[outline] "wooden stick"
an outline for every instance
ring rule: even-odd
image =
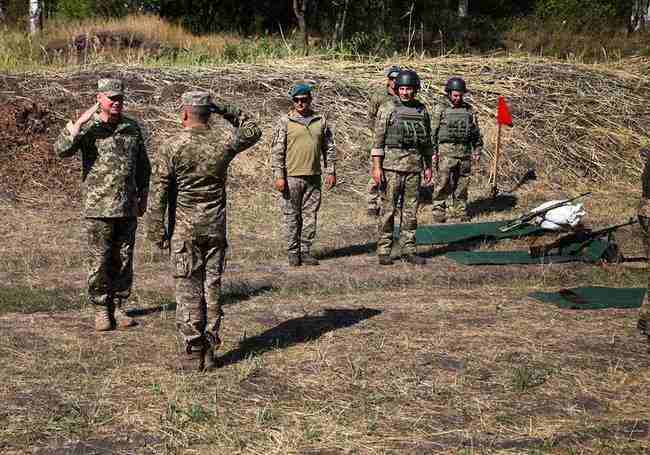
[[[498,171],[498,163],[500,154],[501,142],[501,123],[497,121],[497,138],[496,149],[492,168],[490,177],[491,189],[491,193],[492,197],[496,197],[498,193],[497,179]]]

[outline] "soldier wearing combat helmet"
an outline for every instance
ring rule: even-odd
[[[250,116],[234,105],[214,103],[208,92],[194,91],[182,95],[182,131],[165,143],[155,160],[151,202],[147,226],[147,238],[162,249],[170,241],[172,270],[176,291],[176,326],[180,337],[179,369],[184,370],[208,370],[217,366],[214,354],[221,342],[219,335],[222,316],[220,291],[226,251],[228,245],[226,237],[226,182],[229,165],[236,155],[256,143],[261,138],[261,131]],[[236,129],[233,138],[225,138],[223,132],[209,127],[209,119],[212,113],[218,113]]]
[[[447,96],[446,105],[442,105],[438,114],[433,117],[433,137],[434,147],[437,152],[438,166],[438,175],[436,187],[433,193],[433,222],[446,222],[448,205],[452,205],[455,211],[459,212],[463,221],[468,219],[467,207],[472,161],[478,162],[481,156],[483,143],[477,114],[469,104],[464,101],[464,95],[467,91],[465,81],[457,76],[448,80],[445,86],[445,92]]]
[[[126,315],[124,308],[131,291],[133,279],[133,258],[137,220],[146,211],[150,173],[150,165],[145,149],[142,133],[136,121],[123,115],[124,97],[124,83],[117,79],[99,79],[97,103],[83,113],[75,123],[69,122],[56,141],[54,148],[59,157],[69,157],[81,151],[82,169],[82,203],[83,225],[88,246],[86,257],[88,276],[88,299],[96,308],[95,327],[98,332],[114,329],[117,323],[123,327],[135,326],[135,321]]]
[[[432,181],[432,163],[431,122],[426,107],[415,98],[420,86],[420,80],[414,71],[406,70],[399,73],[395,85],[398,96],[386,102],[380,107],[377,118],[372,152],[373,164],[372,174],[375,181],[383,190],[381,194],[382,207],[379,224],[379,240],[376,248],[380,265],[392,265],[391,252],[396,216],[401,218],[399,241],[403,260],[412,264],[420,265],[425,263],[424,258],[416,255],[415,237],[417,226],[418,190],[423,170],[426,185]]]
[[[396,96],[395,89],[395,81],[400,71],[400,67],[396,65],[391,65],[384,72],[386,79],[386,87],[373,93],[369,101],[368,108],[368,125],[371,130],[374,131],[377,114],[380,106],[391,99]],[[368,207],[367,211],[369,216],[375,217],[379,215],[379,188],[371,175],[368,190]],[[372,156],[371,158],[371,169],[372,167]]]

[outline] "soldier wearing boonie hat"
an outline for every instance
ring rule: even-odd
[[[124,309],[131,292],[133,280],[133,258],[137,218],[146,212],[150,172],[150,167],[141,130],[136,121],[122,114],[123,106],[124,84],[121,80],[105,78],[97,82],[97,103],[83,113],[75,123],[69,122],[56,141],[54,148],[59,157],[67,157],[81,151],[83,180],[81,185],[83,224],[88,245],[86,259],[88,278],[88,300],[96,307],[95,330],[101,331],[111,330],[117,326],[126,327],[135,325],[135,321],[127,315]]]
[[[394,84],[396,78],[399,74],[401,70],[400,66],[396,65],[392,65],[385,68],[384,73],[386,80],[386,87],[376,91],[371,95],[368,106],[368,126],[374,132],[377,113],[380,106],[389,100],[396,96]],[[368,186],[367,211],[369,216],[376,217],[379,215],[381,187],[377,185],[371,175]],[[372,169],[372,158],[370,158],[370,165]]]
[[[261,130],[248,114],[235,105],[224,103],[215,103],[209,93],[204,91],[191,91],[181,95],[182,110],[181,119],[183,130],[167,141],[157,155],[154,167],[151,204],[147,225],[147,238],[162,249],[170,245],[176,300],[176,323],[180,344],[178,367],[181,371],[204,371],[217,367],[215,352],[221,342],[219,335],[222,313],[220,298],[221,278],[224,271],[227,246],[226,231],[226,183],[229,164],[237,154],[255,144],[261,137]],[[236,129],[233,139],[226,139],[220,130],[210,128],[209,120],[211,113],[218,113]],[[176,219],[172,233],[169,221]],[[170,205],[175,199],[176,205]]]

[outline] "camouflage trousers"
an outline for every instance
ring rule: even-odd
[[[83,223],[83,229],[87,243],[86,266],[87,270],[88,298],[91,304],[106,306],[111,305],[114,299],[126,300],[130,296],[133,280],[133,257],[137,224],[137,218],[133,217],[126,218],[84,218]]]
[[[421,177],[420,173],[409,173],[384,170],[385,184],[382,189],[381,198],[382,205],[379,221],[379,237],[377,248],[377,255],[390,255],[393,242],[395,218],[401,217],[399,243],[402,255],[416,254],[416,244],[415,240],[417,227],[418,193]]]
[[[648,292],[650,292],[650,263],[646,265],[647,291],[639,312],[639,318],[645,320],[650,323],[650,306]],[[650,217],[643,216],[639,216],[639,221],[643,236],[643,241],[646,257],[650,259]]]
[[[368,205],[368,209],[377,210],[381,207],[381,197],[382,187],[375,182],[371,175],[369,180],[368,187],[368,196],[367,201]],[[371,170],[373,164],[371,158]]]
[[[309,253],[312,244],[316,236],[317,216],[321,201],[321,175],[299,177],[287,177],[287,188],[281,197],[281,206],[283,217],[283,230],[287,243],[287,250],[289,254]]]
[[[185,347],[192,345],[198,345],[206,340],[212,347],[217,347],[221,343],[218,334],[223,316],[220,298],[221,284],[225,261],[226,247],[223,240],[207,237],[188,240],[174,236],[171,245],[171,261],[174,275],[176,304],[176,325],[181,341],[185,343]]]
[[[464,213],[467,205],[472,163],[471,162],[471,157],[451,157],[442,155],[439,159],[436,183],[433,193],[433,211],[446,211],[450,206]]]

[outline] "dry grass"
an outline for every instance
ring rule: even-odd
[[[0,453],[229,454],[488,454],[638,454],[650,449],[650,416],[643,398],[650,393],[648,346],[635,330],[636,310],[563,310],[531,300],[529,292],[587,285],[645,286],[645,272],[632,264],[469,267],[459,265],[429,249],[429,265],[420,269],[401,264],[380,269],[374,256],[375,226],[364,216],[368,135],[361,122],[369,87],[377,82],[381,65],[299,60],[275,62],[272,67],[242,64],[198,71],[99,67],[92,72],[4,75],[0,81],[0,106],[7,114],[0,130],[0,210],[2,214],[0,256],[0,396]],[[265,131],[263,143],[234,160],[229,182],[229,258],[224,286],[223,368],[211,374],[179,376],[166,366],[174,355],[174,298],[166,261],[139,238],[136,248],[136,284],[131,306],[140,326],[99,336],[91,332],[92,311],[82,305],[85,280],[76,188],[78,162],[48,161],[49,145],[64,123],[92,102],[95,78],[113,73],[128,80],[128,110],[146,126],[152,155],[177,125],[176,112],[180,93],[193,87],[211,90],[219,100],[232,100],[254,112]],[[467,74],[474,103],[482,114],[488,152],[492,151],[495,130],[490,119],[497,94],[504,93],[512,100],[516,124],[506,141],[502,187],[511,186],[528,166],[536,167],[540,178],[517,191],[508,205],[478,204],[478,220],[507,218],[541,201],[590,189],[596,193],[586,204],[593,225],[627,218],[636,203],[640,167],[635,154],[649,123],[637,103],[648,91],[648,77],[635,66],[584,66],[536,60],[466,58],[409,62],[425,77],[424,100],[433,102],[444,80],[452,74]],[[318,108],[331,113],[340,150],[339,188],[324,194],[317,248],[323,263],[315,268],[289,269],[285,264],[276,196],[271,187],[268,148],[274,119],[289,106],[283,95],[296,78],[316,81]],[[625,256],[641,256],[638,232],[631,229],[619,238]],[[478,171],[472,198],[484,196],[484,171]],[[525,249],[525,241],[509,241],[495,247],[505,249]],[[418,214],[423,225],[431,219],[427,205]],[[586,164],[589,173],[572,171],[576,162]],[[47,115],[34,114],[33,102]]]

